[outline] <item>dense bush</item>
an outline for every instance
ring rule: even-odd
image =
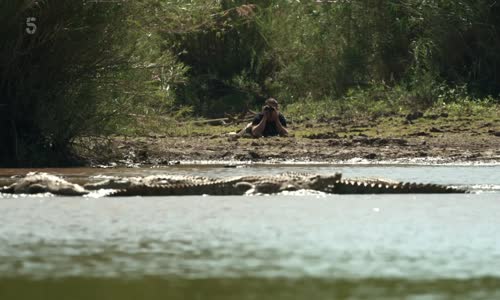
[[[173,45],[174,52],[179,54],[180,60],[190,67],[187,83],[177,88],[177,95],[178,103],[192,106],[196,114],[207,116],[220,116],[228,112],[235,112],[240,111],[244,108],[254,106],[256,100],[262,100],[266,97],[264,81],[273,70],[273,61],[265,58],[268,48],[256,22],[256,16],[263,5],[245,4],[246,1],[221,1],[220,6],[209,15],[205,24],[190,30],[163,32],[162,36]]]
[[[466,85],[468,92],[475,97],[496,96],[500,91],[498,76],[500,69],[500,42],[498,38],[499,22],[499,4],[491,1],[448,1],[386,0],[316,1],[231,1],[227,0],[211,7],[211,12],[203,26],[163,34],[163,38],[171,44],[178,56],[189,68],[187,84],[177,89],[177,103],[193,106],[195,113],[206,116],[221,115],[226,111],[237,110],[260,103],[265,97],[274,96],[286,103],[301,101],[332,101],[338,107],[351,98],[352,90],[380,90],[379,85],[387,92],[386,98],[396,93],[400,99],[399,104],[423,108],[431,106],[439,98],[440,90]]]
[[[324,1],[320,3],[282,2],[277,0],[262,17],[262,28],[271,44],[271,50],[282,66],[273,78],[273,91],[292,101],[299,99],[339,99],[351,88],[382,84],[403,87],[409,91],[415,104],[429,105],[437,99],[433,88],[444,84],[452,86],[467,84],[470,92],[479,95],[498,94],[500,90],[498,83],[500,67],[500,41],[498,37],[500,5],[494,1],[426,1],[406,0],[394,1],[376,0],[370,1],[353,0],[349,1]]]
[[[166,111],[173,100],[168,89],[169,83],[182,81],[185,69],[170,52],[161,49],[161,42],[155,35],[142,32],[138,26],[132,26],[135,20],[133,7],[117,2],[93,2],[65,0],[51,1],[5,0],[0,5],[1,34],[0,45],[0,88],[1,140],[0,165],[36,165],[61,164],[70,157],[69,146],[75,137],[87,134],[103,134],[110,133],[130,119],[129,114],[146,113],[150,111]],[[37,29],[31,35],[26,29]]]

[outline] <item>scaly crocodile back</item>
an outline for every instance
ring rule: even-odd
[[[465,189],[456,188],[448,186],[436,184],[427,184],[393,181],[382,179],[354,179],[340,180],[335,186],[334,193],[341,194],[397,194],[420,193],[467,193]]]
[[[113,190],[109,195],[118,196],[158,196],[181,195],[232,195],[255,194],[272,194],[284,191],[303,190],[313,190],[327,193],[348,194],[375,194],[414,193],[465,193],[467,190],[436,184],[427,184],[409,183],[373,178],[362,178],[342,179],[342,175],[338,173],[327,175],[319,175],[303,173],[293,173],[289,172],[277,175],[258,176],[244,176],[220,179],[195,176],[167,175],[123,178],[114,178],[95,183],[86,184],[84,188],[76,184],[71,183],[53,175],[43,173],[29,174],[15,183],[0,190],[4,193],[41,193],[48,192],[58,195],[83,195],[90,192],[88,191],[106,189]]]

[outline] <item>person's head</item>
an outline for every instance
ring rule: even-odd
[[[278,109],[278,101],[276,99],[272,98],[268,98],[265,102],[265,106],[266,105],[273,107],[273,108]]]

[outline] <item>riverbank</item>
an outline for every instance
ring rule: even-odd
[[[208,125],[203,123],[192,126],[178,134],[149,133],[142,136],[115,136],[107,138],[88,138],[77,141],[76,146],[78,153],[88,165],[97,166],[170,165],[185,162],[211,161],[220,163],[231,162],[327,162],[358,162],[373,163],[390,161],[406,163],[424,162],[455,163],[473,162],[482,163],[500,163],[500,120],[470,117],[449,117],[445,115],[430,115],[422,116],[416,115],[387,117],[370,120],[355,120],[327,119],[311,121],[292,122],[289,126],[292,135],[288,137],[279,137],[255,139],[249,138],[236,138],[229,133],[243,127],[244,123]]]

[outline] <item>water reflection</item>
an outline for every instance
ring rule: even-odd
[[[23,279],[4,280],[0,281],[0,299],[28,300],[35,299],[49,300],[68,299],[76,300],[99,299],[118,299],[122,300],[143,299],[153,300],[202,299],[267,299],[271,300],[280,299],[347,299],[402,300],[432,299],[447,300],[499,299],[500,295],[500,280],[491,278],[481,278],[467,281],[459,280],[431,280],[413,281],[393,279],[341,280],[326,280],[317,278],[291,279],[228,278],[187,280],[178,278],[169,278],[147,277],[148,278],[126,280],[110,279],[74,278],[59,280],[47,280],[35,281]]]

